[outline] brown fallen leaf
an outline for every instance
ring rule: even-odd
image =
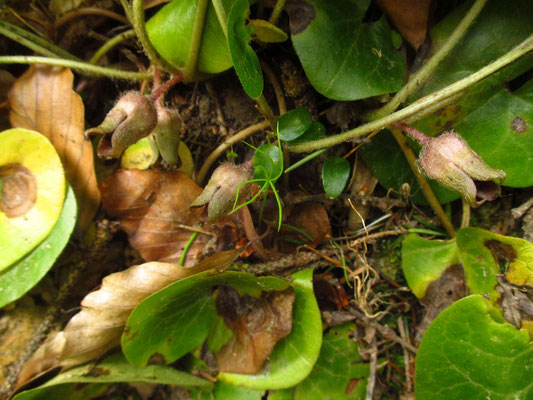
[[[94,166],[92,143],[85,141],[83,133],[84,125],[84,108],[81,98],[72,90],[73,75],[70,70],[57,67],[39,65],[30,67],[22,76],[18,78],[8,95],[10,110],[10,120],[13,127],[30,129],[40,132],[50,140],[56,149],[63,163],[68,181],[75,191],[78,204],[78,228],[82,233],[86,228],[96,213],[100,200],[100,194],[98,190]]]
[[[212,249],[207,249],[208,242],[214,238],[214,233],[210,235],[205,233],[214,232],[214,225],[206,221],[205,207],[189,208],[190,203],[197,198],[202,191],[185,173],[177,171],[143,170],[117,170],[113,175],[100,184],[103,205],[108,214],[119,219],[121,228],[128,234],[130,245],[137,250],[146,261],[161,261],[178,263],[183,249],[197,229],[203,233],[198,233],[188,251],[184,266],[191,266],[197,263],[199,256]]]
[[[217,311],[224,319],[227,326],[233,331],[234,335],[222,348],[216,355],[219,371],[224,372],[251,374],[259,372],[263,367],[265,361],[269,356],[277,342],[289,334],[292,328],[292,309],[295,296],[293,288],[290,287],[283,291],[273,291],[263,292],[260,298],[255,298],[247,295],[241,297],[235,289],[228,287],[221,287],[218,291],[216,299]]]
[[[431,0],[376,0],[378,6],[382,9],[405,39],[417,50],[423,44],[425,40],[430,9]]]
[[[312,241],[311,246],[315,247],[325,239],[331,236],[331,228],[328,215],[323,205],[319,203],[307,202],[309,203],[298,204],[290,211],[290,215],[285,224],[295,227],[309,235]],[[283,237],[289,239],[296,239],[309,244],[309,238],[302,234],[288,228],[284,230]],[[295,250],[297,246],[289,242],[282,242],[282,252],[289,253]]]
[[[120,338],[126,322],[132,310],[143,300],[157,291],[180,279],[211,269],[223,270],[234,262],[240,253],[240,250],[229,250],[208,257],[191,268],[184,268],[176,264],[156,262],[151,262],[131,267],[125,270],[109,275],[103,279],[101,287],[97,290],[88,294],[81,302],[82,310],[69,321],[63,331],[51,334],[25,365],[19,376],[17,386],[22,385],[36,375],[59,366],[67,368],[89,361],[102,355],[120,343]]]

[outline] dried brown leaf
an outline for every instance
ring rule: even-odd
[[[67,179],[75,191],[78,203],[78,229],[84,231],[96,213],[100,200],[94,167],[93,152],[91,143],[85,140],[83,135],[84,121],[84,108],[80,97],[72,90],[73,74],[69,69],[49,66],[31,66],[15,83],[8,95],[10,110],[10,120],[13,127],[32,129],[41,133],[47,137],[55,147],[63,163],[66,173]]]
[[[431,0],[375,0],[381,9],[382,9],[405,39],[417,50],[423,44],[425,40],[430,9]]]
[[[241,297],[235,289],[228,287],[222,287],[218,290],[216,301],[218,314],[223,317],[227,326],[233,331],[234,335],[222,348],[216,355],[219,371],[249,374],[258,373],[263,367],[265,361],[270,355],[276,343],[289,334],[292,328],[292,311],[295,295],[292,286],[283,291],[275,291],[263,292],[260,298],[255,298],[247,295]]]
[[[82,310],[69,321],[63,331],[52,334],[25,365],[19,377],[18,385],[22,385],[28,380],[46,370],[60,366],[67,368],[89,361],[102,355],[120,343],[120,338],[127,320],[132,310],[143,300],[157,291],[176,281],[201,272],[212,269],[222,270],[234,262],[240,253],[237,249],[218,253],[205,259],[191,268],[184,268],[176,264],[156,262],[151,262],[131,267],[126,270],[114,273],[104,278],[101,287],[97,290],[88,294],[81,302]]]
[[[297,205],[291,210],[291,213],[286,222],[287,225],[293,226],[305,232],[311,237],[312,241],[311,245],[316,246],[328,237],[331,237],[331,228],[328,215],[323,205],[319,203],[312,203],[310,202]],[[289,238],[297,239],[309,244],[309,238],[293,230],[287,229],[284,233],[284,237]],[[285,241],[282,248],[283,252],[291,252],[296,249],[296,245]]]
[[[201,220],[205,218],[205,207],[192,208],[188,206],[198,197],[202,190],[185,173],[177,171],[143,170],[118,170],[108,179],[100,184],[104,208],[110,215],[119,219],[121,227],[128,235],[131,246],[138,250],[143,258],[147,261],[153,261],[178,262],[183,249],[196,229],[212,233],[214,226]],[[200,254],[205,254],[207,244],[212,236],[199,232],[187,254],[185,266],[195,265]]]

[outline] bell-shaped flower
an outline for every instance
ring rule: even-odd
[[[423,147],[418,160],[419,168],[429,177],[437,181],[444,186],[459,193],[472,207],[477,207],[486,200],[493,200],[500,195],[500,185],[506,176],[505,171],[495,169],[489,166],[472,150],[464,139],[454,132],[446,132],[439,136],[422,141]],[[499,184],[493,181],[499,179]]]
[[[157,124],[157,113],[153,102],[149,97],[145,96],[138,92],[131,91],[124,94],[106,116],[104,120],[100,125],[85,132],[85,136],[99,134],[105,135],[101,138],[97,150],[98,157],[105,159],[118,158],[127,147],[135,143],[150,134]]]
[[[232,210],[237,194],[240,200],[247,200],[251,194],[251,184],[243,184],[251,178],[250,172],[242,167],[233,164],[225,163],[216,168],[204,190],[196,200],[190,206],[199,206],[209,204],[207,209],[209,220],[213,221]]]

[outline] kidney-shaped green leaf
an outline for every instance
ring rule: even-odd
[[[350,167],[349,163],[346,159],[338,157],[329,157],[324,164],[322,170],[322,180],[325,193],[331,198],[337,198],[342,192],[347,184],[350,173]]]
[[[157,51],[166,59],[178,67],[183,68],[188,58],[197,8],[197,0],[174,0],[167,4],[152,17],[146,24],[146,29],[150,40]],[[226,38],[211,2],[209,2],[207,10],[199,53],[197,67],[200,72],[209,73],[217,73],[232,67],[232,62]],[[229,10],[233,0],[222,0],[225,9]]]
[[[283,170],[283,161],[280,149],[276,146],[266,143],[258,147],[254,155],[253,163],[254,169],[254,178],[256,179],[275,180],[280,176]]]
[[[313,292],[312,279],[313,269],[308,269],[291,275],[295,292],[295,300],[293,306],[293,324],[291,333],[286,337],[277,343],[267,363],[261,372],[250,375],[230,373],[222,373],[217,377],[223,381],[235,385],[259,389],[275,389],[291,387],[303,380],[311,371],[318,357],[322,341],[322,326],[320,312]]]
[[[122,348],[126,357],[133,365],[144,366],[153,361],[171,363],[202,344],[207,336],[216,316],[215,302],[209,292],[212,287],[218,285],[229,285],[247,294],[258,297],[263,290],[282,290],[288,287],[290,283],[283,279],[272,277],[256,277],[251,274],[231,271],[220,274],[212,271],[207,271],[178,281],[147,298],[134,309],[129,318],[122,339]]]
[[[384,18],[372,24],[363,23],[363,18],[370,1],[340,0],[335,1],[325,0],[307,0],[287,9],[291,17],[292,43],[308,78],[315,89],[324,96],[337,100],[355,100],[397,91],[402,86],[405,67],[401,55],[394,48],[391,37],[391,30]]]
[[[525,330],[518,330],[503,319],[499,310],[480,295],[472,295],[458,301],[443,311],[430,325],[420,344],[416,360],[415,394],[417,400],[449,400],[482,399],[500,400],[509,399],[533,399],[533,347]]]
[[[72,188],[68,185],[67,193],[60,216],[49,235],[34,249],[30,253],[10,267],[0,273],[0,308],[16,300],[22,296],[38,283],[46,274],[50,269],[68,242],[76,223],[77,209],[76,199]]]
[[[244,24],[249,13],[249,4],[248,0],[235,0],[228,16],[227,26],[228,38],[228,44],[235,70],[244,89],[251,98],[256,99],[261,96],[263,89],[263,77],[258,58],[254,51],[249,44],[251,37],[250,29]]]
[[[213,384],[206,380],[184,372],[165,366],[155,365],[144,368],[135,367],[128,363],[122,354],[114,354],[104,360],[71,369],[55,377],[41,386],[21,393],[15,396],[15,400],[60,399],[89,399],[100,393],[107,384],[117,382],[128,382],[177,385],[183,387],[197,387],[206,390],[213,388]]]
[[[278,118],[277,123],[277,128],[280,140],[291,141],[301,136],[310,128],[313,121],[311,113],[307,108],[299,107],[285,113]]]

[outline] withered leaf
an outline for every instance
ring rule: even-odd
[[[309,238],[313,239],[311,245],[316,246],[328,237],[331,237],[331,228],[328,215],[323,205],[319,203],[304,203],[296,206],[291,211],[290,215],[286,221],[287,225],[295,227],[305,232],[309,237],[305,236],[293,230],[289,229],[284,229],[284,237],[287,238],[297,239],[309,244]],[[282,248],[283,252],[291,252],[295,250],[295,246],[288,242],[284,242]]]
[[[75,191],[79,209],[78,229],[84,231],[96,213],[100,200],[94,167],[93,152],[91,143],[85,140],[83,135],[84,123],[84,108],[81,98],[72,90],[73,75],[70,70],[57,67],[37,65],[32,66],[16,81],[8,95],[10,110],[10,120],[13,127],[30,129],[40,132],[50,140],[56,149],[63,163],[67,179]]]
[[[273,291],[263,292],[260,298],[255,298],[251,296],[240,296],[235,289],[228,287],[220,287],[216,298],[217,312],[223,317],[226,324],[233,332],[234,336],[222,348],[216,355],[218,365],[220,372],[230,372],[248,374],[253,374],[259,372],[272,351],[276,343],[290,333],[292,328],[292,309],[295,296],[294,289],[290,287],[282,291]]]
[[[384,11],[401,34],[416,50],[424,43],[426,35],[431,0],[376,0],[379,7]]]
[[[206,231],[212,231],[214,225],[207,223],[201,223],[205,212],[204,207],[190,209],[189,205],[198,197],[202,190],[185,173],[177,171],[143,170],[118,170],[109,178],[100,184],[100,188],[102,195],[103,205],[108,214],[119,219],[121,227],[128,235],[131,246],[138,250],[143,258],[147,261],[154,260],[177,263],[185,246],[196,228]],[[191,247],[189,248],[184,266],[190,266],[196,264],[199,254],[205,253],[205,248],[212,236],[202,233],[198,233]]]

